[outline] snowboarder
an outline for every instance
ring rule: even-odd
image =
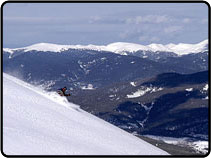
[[[58,89],[57,93],[61,96],[70,96],[70,94],[67,94],[65,93],[67,89],[65,86],[64,88]]]

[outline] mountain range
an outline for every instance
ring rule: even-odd
[[[165,45],[166,49],[165,49],[158,44],[157,45],[153,44],[145,46],[134,44],[126,44],[126,46],[122,43],[114,43],[107,46],[98,46],[90,45],[86,46],[74,45],[76,46],[68,45],[45,44],[43,43],[21,48],[11,49],[7,48],[3,49],[3,71],[6,72],[11,73],[16,76],[21,77],[28,82],[40,84],[50,84],[52,88],[56,89],[62,85],[66,85],[73,88],[78,88],[91,86],[91,87],[96,88],[122,81],[127,81],[139,78],[146,78],[167,72],[173,72],[185,74],[208,70],[208,52],[207,50],[208,44],[206,40],[195,45],[185,44],[172,45],[174,44]],[[182,53],[186,55],[175,54],[181,49],[181,46],[186,46],[187,50],[190,46],[190,52]],[[161,50],[166,50],[171,45],[173,49],[178,48],[176,52],[161,52]],[[146,50],[149,46],[161,49],[153,49],[157,52],[153,52],[151,49]],[[105,47],[108,49],[101,49]],[[114,50],[110,51],[107,50]]]
[[[187,44],[183,43],[175,44],[171,43],[166,45],[160,44],[156,44],[144,45],[132,43],[118,42],[109,44],[105,46],[93,45],[63,45],[47,43],[40,43],[36,44],[26,47],[10,49],[11,48],[4,48],[4,51],[9,53],[12,54],[16,52],[21,50],[25,52],[32,51],[32,50],[41,51],[48,52],[46,51],[53,52],[63,52],[69,49],[70,49],[91,50],[111,52],[123,55],[130,55],[138,51],[149,52],[171,52],[175,54],[180,56],[182,55],[186,55],[192,53],[196,53],[203,52],[208,50],[208,40],[205,40],[201,42],[196,44]]]
[[[61,45],[45,43],[41,43],[21,48],[16,48],[12,49],[8,48],[3,48],[3,71],[19,78],[32,84],[40,86],[49,91],[54,91],[62,87],[67,86],[71,96],[67,97],[68,101],[79,105],[85,110],[123,129],[136,135],[151,135],[180,138],[187,137],[192,140],[208,140],[208,117],[209,87],[208,83],[209,79],[208,64],[209,57],[208,44],[208,39],[196,44],[169,44],[165,45],[157,44],[151,44],[146,46],[138,44],[117,42],[104,46],[89,45],[85,46],[79,45]]]

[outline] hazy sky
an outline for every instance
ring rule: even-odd
[[[106,45],[115,42],[129,42],[142,44],[159,43],[163,44],[174,43],[197,43],[208,38],[208,6],[203,3],[6,3],[3,7],[3,46],[11,48],[27,46],[33,44],[43,42],[61,44],[89,44]]]

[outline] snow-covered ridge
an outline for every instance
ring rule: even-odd
[[[37,43],[39,44],[34,44],[30,46],[19,48],[9,49],[11,48],[3,48],[3,51],[8,52],[11,54],[15,52],[15,51],[22,50],[25,52],[31,51],[34,50],[38,51],[42,51],[47,52],[45,51],[56,52],[60,52],[70,49],[80,49],[97,50],[106,50],[106,47],[104,46],[88,45],[64,45],[48,43]]]
[[[183,44],[185,43],[173,44],[171,43],[166,45],[158,44],[143,45],[139,44],[120,42],[112,43],[105,46],[104,45],[98,46],[100,45],[64,45],[45,43],[40,43],[36,44],[26,47],[12,49],[8,48],[4,48],[3,50],[12,54],[15,51],[20,50],[24,50],[24,52],[27,52],[32,50],[41,51],[61,52],[70,49],[84,49],[102,51],[108,51],[120,54],[124,54],[128,52],[132,53],[138,51],[138,50],[155,52],[160,51],[169,52],[173,52],[177,54],[178,55],[182,55],[201,52],[208,50],[208,40],[205,40],[201,42],[196,44]]]

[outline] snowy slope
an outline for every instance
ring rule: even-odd
[[[76,105],[67,102],[65,98],[60,97],[53,93],[48,93],[21,81],[4,73],[3,76],[3,152],[8,155],[82,155],[86,154],[91,155],[99,154],[100,155],[145,155],[166,155],[167,153],[153,146],[130,134],[96,117],[82,110]]]
[[[46,43],[40,43],[32,45],[27,47],[11,49],[7,48],[3,48],[5,52],[9,52],[11,54],[18,50],[22,50],[26,52],[33,50],[42,51],[61,52],[70,49],[84,49],[102,51],[108,51],[120,54],[127,55],[126,52],[135,52],[140,50],[143,51],[157,52],[158,51],[169,52],[173,52],[177,54],[178,55],[184,55],[192,53],[197,53],[205,51],[209,50],[208,49],[208,40],[205,40],[201,42],[196,44],[186,44],[182,43],[176,44],[166,44],[168,45],[156,44],[145,45],[130,43],[120,42],[112,43],[108,45],[104,46],[90,45],[62,45]]]

